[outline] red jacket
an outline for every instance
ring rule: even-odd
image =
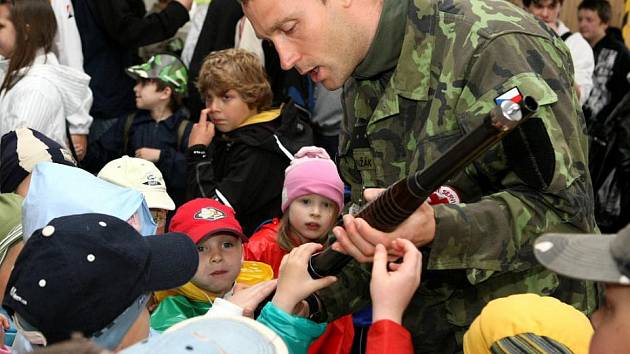
[[[368,333],[366,354],[381,354],[385,353],[390,354],[413,354],[413,348],[410,334],[406,328],[396,322],[389,320],[380,320],[372,324]]]
[[[279,219],[274,218],[271,222],[263,225],[250,237],[248,242],[244,243],[244,254],[245,260],[256,261],[266,263],[272,267],[274,274],[274,278],[277,278],[281,261],[286,252],[282,250],[277,242],[277,236],[280,224]]]
[[[270,265],[273,269],[275,278],[277,278],[281,261],[283,257],[287,252],[281,249],[277,241],[277,236],[280,224],[279,219],[275,218],[269,223],[264,225],[255,233],[250,238],[248,242],[244,244],[244,254],[245,260],[263,262]],[[346,354],[351,352],[354,334],[354,328],[351,315],[346,315],[328,324],[326,330],[322,336],[312,343],[309,349],[309,354],[330,353]]]

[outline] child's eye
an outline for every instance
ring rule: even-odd
[[[323,202],[323,206],[326,208],[330,208],[332,205],[331,203],[327,202]]]
[[[229,95],[225,95],[221,98],[225,101],[228,101],[232,99],[233,98]]]
[[[230,248],[234,247],[234,244],[230,242],[224,242],[223,245],[224,248]]]
[[[310,204],[310,199],[302,199],[301,202],[306,205]]]
[[[202,246],[197,246],[198,253],[199,252],[204,252],[208,249],[206,247]]]

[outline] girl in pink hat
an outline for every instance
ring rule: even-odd
[[[294,248],[306,243],[312,242],[324,244],[343,208],[344,196],[344,185],[338,173],[336,166],[324,149],[311,146],[301,148],[285,172],[285,178],[283,186],[281,208],[283,215],[281,219],[275,219],[259,228],[245,245],[245,259],[267,263],[273,268],[275,277],[277,277],[282,258]],[[330,352],[341,353],[348,353],[352,345],[353,327],[351,316],[347,315],[329,324],[326,332],[309,347],[309,354]]]
[[[343,207],[344,186],[338,173],[336,166],[324,149],[312,146],[301,148],[295,156],[290,165],[285,171],[285,178],[282,191],[282,199],[281,208],[283,215],[280,220],[275,219],[270,223],[264,225],[251,237],[247,247],[246,259],[264,262],[272,266],[277,277],[282,257],[296,247],[309,242],[324,243]]]

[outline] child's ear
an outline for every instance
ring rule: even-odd
[[[173,93],[173,91],[171,87],[170,86],[166,86],[162,91],[160,97],[165,100],[170,100]]]

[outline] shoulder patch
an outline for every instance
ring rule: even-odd
[[[496,97],[494,100],[497,105],[501,105],[502,101],[510,100],[516,103],[519,103],[522,99],[523,98],[521,93],[518,88],[516,86],[505,92]]]

